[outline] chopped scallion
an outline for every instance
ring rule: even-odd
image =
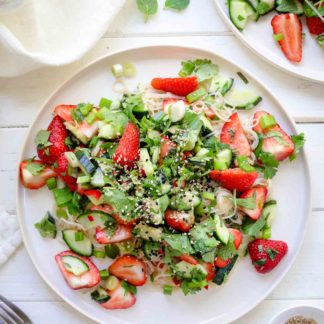
[[[163,288],[163,293],[166,295],[172,295],[173,289],[173,287],[169,285],[164,285]]]
[[[284,39],[284,35],[281,33],[279,34],[273,34],[273,39],[278,42],[279,41],[280,41]]]
[[[186,98],[190,104],[191,103],[194,102],[200,99],[206,95],[207,95],[205,88],[201,87],[187,95]]]
[[[99,105],[100,108],[107,107],[105,108],[109,108],[112,102],[112,101],[108,99],[103,97],[104,98],[101,98]]]
[[[106,255],[104,251],[100,250],[94,250],[93,252],[93,256],[97,257],[98,258],[105,258]]]
[[[109,277],[109,273],[107,269],[103,269],[105,270],[101,270],[100,273],[99,271],[101,279],[104,280],[108,278]]]
[[[265,115],[260,118],[260,125],[262,129],[266,129],[276,125],[277,123],[275,119],[272,115]]]
[[[135,76],[136,74],[136,68],[134,64],[130,62],[126,62],[128,63],[124,63],[122,64],[123,70],[123,75],[126,77],[130,78]]]
[[[113,75],[117,78],[122,77],[124,72],[123,70],[123,66],[120,64],[114,64],[112,67],[112,71]]]
[[[88,123],[90,125],[92,125],[94,122],[96,118],[96,114],[92,112],[86,117],[87,124]]]

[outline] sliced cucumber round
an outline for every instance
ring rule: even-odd
[[[79,258],[73,256],[67,255],[61,257],[63,265],[67,271],[75,275],[75,276],[79,276],[83,274],[88,271],[89,271],[89,267],[88,266],[84,261]]]
[[[75,230],[64,230],[62,233],[63,239],[72,251],[82,256],[92,256],[93,246],[91,242],[90,239],[84,236],[82,240],[77,240],[77,236],[79,232]]]
[[[238,29],[242,31],[246,25],[247,22],[249,18],[256,21],[257,20],[259,15],[250,3],[246,1],[242,0],[228,0],[229,8],[229,14],[230,18],[233,23]]]
[[[274,200],[273,200],[266,202],[266,203],[263,209],[263,212],[262,212],[266,220],[266,222],[267,226],[271,226],[272,223],[276,216],[277,208],[277,202]]]
[[[110,222],[113,223],[115,222],[113,218],[111,216],[104,213],[99,212],[95,211],[97,212],[91,212],[81,215],[77,218],[77,222],[80,224],[87,230],[93,229],[98,227],[102,229],[103,228],[107,227],[107,223],[109,225]]]
[[[225,97],[226,103],[227,106],[231,107],[235,107],[236,109],[249,110],[254,108],[262,99],[262,97],[250,91],[232,91]]]

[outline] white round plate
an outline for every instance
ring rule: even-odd
[[[256,54],[273,65],[285,71],[303,78],[324,83],[324,71],[323,67],[324,61],[324,49],[318,46],[314,37],[309,32],[304,19],[302,19],[303,31],[305,34],[305,38],[303,41],[303,57],[301,63],[293,63],[288,60],[283,53],[279,45],[273,38],[273,32],[271,24],[271,18],[275,15],[275,11],[271,12],[264,16],[261,16],[257,22],[249,21],[242,32],[237,29],[231,21],[228,14],[228,7],[226,4],[227,0],[215,0],[215,3],[220,15],[236,36],[249,48]]]
[[[281,166],[277,176],[273,182],[273,198],[278,200],[278,218],[273,225],[273,238],[285,240],[289,246],[289,253],[275,270],[266,276],[256,273],[248,257],[239,261],[231,274],[227,283],[222,288],[212,284],[208,291],[204,290],[199,294],[185,297],[179,290],[171,296],[165,296],[160,289],[156,289],[149,284],[138,289],[137,302],[134,307],[127,310],[106,311],[91,299],[88,293],[74,291],[67,286],[54,260],[54,255],[68,248],[59,240],[43,239],[33,225],[49,210],[54,212],[55,208],[52,194],[46,189],[34,191],[27,190],[18,183],[17,192],[17,209],[22,233],[25,245],[34,264],[40,274],[50,287],[67,302],[82,313],[95,321],[109,323],[139,323],[143,324],[176,323],[223,323],[233,321],[248,312],[267,296],[281,280],[291,266],[300,248],[308,215],[310,210],[310,182],[308,166],[305,155],[301,153],[297,160],[292,163],[286,162]],[[112,87],[114,79],[109,69],[113,64],[130,61],[135,62],[137,69],[137,75],[129,84],[130,89],[135,88],[138,83],[149,83],[153,77],[176,76],[182,60],[201,58],[209,58],[219,65],[222,73],[234,76],[237,89],[244,84],[236,75],[237,70],[242,72],[250,79],[250,84],[264,98],[260,107],[274,114],[279,122],[288,133],[296,133],[294,123],[279,103],[264,86],[247,72],[225,59],[213,53],[198,49],[172,46],[157,46],[132,49],[116,53],[102,58],[87,66],[59,88],[44,104],[29,131],[22,150],[21,159],[35,155],[34,139],[38,130],[46,128],[50,121],[53,107],[62,103],[70,104],[84,102],[98,103],[101,97],[114,98]],[[98,265],[102,269],[108,262],[102,261]]]

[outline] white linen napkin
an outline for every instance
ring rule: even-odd
[[[70,63],[77,60],[91,48],[99,40],[124,4],[126,0],[9,0],[5,1],[13,4],[11,9],[1,8],[1,0],[0,1],[0,77],[9,77],[16,76],[46,65],[58,66]]]
[[[0,205],[0,266],[7,261],[7,260],[13,253],[20,244],[21,242],[21,238],[18,224],[16,215],[9,215]]]

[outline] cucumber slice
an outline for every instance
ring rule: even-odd
[[[250,3],[243,0],[228,0],[229,2],[229,14],[230,18],[233,23],[238,29],[242,31],[246,25],[247,22],[250,17],[253,21],[258,19],[258,14],[255,10],[251,5]]]
[[[65,152],[65,156],[68,161],[69,165],[74,168],[80,167],[80,165],[79,160],[78,160],[73,152]]]
[[[61,257],[62,262],[66,270],[71,273],[77,276],[79,276],[90,270],[88,266],[84,261],[79,258],[72,256],[66,255]]]
[[[150,156],[147,149],[145,148],[141,148],[140,151],[140,157],[139,164],[141,168],[143,168],[147,177],[152,176],[154,173],[154,168],[150,158]]]
[[[222,95],[224,96],[232,87],[234,82],[234,78],[228,78],[224,76],[218,76],[213,78],[209,91],[209,92],[213,93],[214,92],[218,92]]]
[[[244,0],[247,2],[256,10],[260,0]]]
[[[260,0],[258,5],[257,8],[256,8],[259,15],[264,15],[271,11],[275,8],[275,0]]]
[[[214,217],[215,223],[215,230],[216,234],[220,241],[226,245],[228,242],[230,235],[230,233],[228,229],[225,225],[224,223],[218,215],[215,215],[215,219]]]
[[[79,162],[82,170],[85,174],[90,174],[95,171],[95,167],[93,163],[90,160],[86,152],[81,149],[75,152],[75,155]]]
[[[105,185],[104,176],[102,171],[101,168],[97,168],[94,174],[91,179],[91,185],[95,187],[103,187]]]
[[[76,241],[76,233],[79,231],[73,230],[64,230],[62,233],[63,239],[72,251],[82,256],[91,256],[92,254],[93,247],[91,241],[86,237],[85,237],[80,241]]]
[[[304,12],[303,6],[300,0],[291,0],[289,1],[289,5],[287,7],[287,1],[280,0],[276,0],[276,11],[280,12],[281,13],[291,13],[299,15],[302,15]]]
[[[212,281],[218,285],[219,285],[223,284],[225,280],[233,268],[237,260],[238,256],[236,256],[238,255],[234,256],[229,264],[223,268],[217,270],[217,272],[215,276]]]
[[[76,127],[69,122],[65,122],[64,125],[66,128],[68,130],[78,139],[84,144],[86,144],[88,143],[90,139],[84,134]]]
[[[267,226],[270,227],[273,221],[276,217],[277,209],[277,203],[275,200],[271,200],[271,201],[266,202],[262,212],[265,217]]]
[[[194,265],[184,261],[182,261],[178,263],[174,266],[176,273],[182,278],[192,279],[192,272],[193,270],[197,271],[197,270],[202,274],[207,276],[207,272],[205,268],[201,265],[200,264]]]
[[[135,231],[136,231],[138,236],[139,236],[143,239],[149,241],[153,241],[160,242],[162,238],[162,228],[157,228],[141,223],[140,223],[135,227]]]
[[[79,216],[76,221],[80,224],[87,230],[93,229],[98,227],[102,229],[106,227],[108,226],[106,225],[110,223],[114,223],[114,221],[112,217],[111,216],[104,213],[96,212],[91,212]]]
[[[232,92],[228,94],[225,98],[226,102],[226,105],[230,107],[235,107],[236,109],[249,110],[255,107],[262,99],[262,97],[253,93],[249,91],[232,91]]]
[[[99,128],[99,130],[98,137],[103,138],[109,140],[115,139],[119,137],[122,134],[120,133],[119,133],[117,129],[114,125],[110,124],[106,124]]]
[[[214,159],[214,165],[215,169],[219,170],[223,170],[228,169],[231,163],[232,159],[232,151],[229,149],[223,149],[217,153]]]

